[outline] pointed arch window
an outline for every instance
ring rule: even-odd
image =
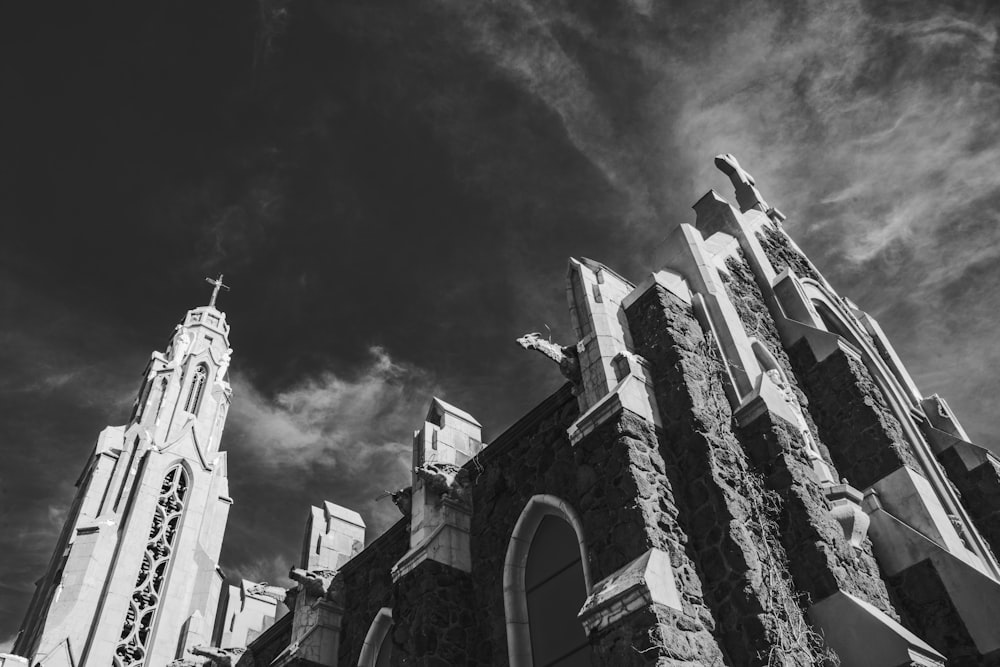
[[[175,465],[166,474],[162,483],[153,517],[146,548],[126,614],[119,641],[113,657],[113,667],[144,667],[153,628],[184,508],[184,503],[189,484],[187,474],[182,465]]]
[[[517,522],[507,550],[504,569],[504,589],[509,661],[512,667],[570,667],[591,665],[591,651],[588,638],[577,616],[590,590],[590,577],[581,523],[577,514],[566,502],[552,496],[540,495],[531,498]]]
[[[208,366],[204,363],[200,363],[195,369],[185,404],[185,411],[197,414],[200,406],[208,376]]]

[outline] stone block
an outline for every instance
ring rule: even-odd
[[[307,524],[300,566],[308,570],[337,570],[364,548],[366,526],[360,515],[354,511],[327,501],[320,507],[312,506]]]
[[[871,485],[871,490],[875,492],[882,509],[913,530],[977,567],[984,567],[978,557],[970,551],[956,529],[930,484],[923,476],[905,465],[904,466]],[[892,538],[887,535],[891,545],[878,545],[879,552],[895,551]],[[896,555],[893,562],[901,560]]]
[[[838,592],[812,605],[808,611],[809,617],[822,634],[825,643],[835,651],[843,667],[943,667],[947,659],[925,642],[874,606],[846,592]]]
[[[578,615],[588,633],[604,629],[654,605],[659,605],[682,611],[682,604],[675,582],[669,555],[661,549],[652,549],[608,577],[596,583]]]

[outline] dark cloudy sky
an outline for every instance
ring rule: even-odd
[[[879,319],[924,392],[944,394],[976,440],[1000,451],[995,432],[1000,292],[1000,16],[997,3],[827,0],[770,2],[723,1],[229,0],[51,3],[7,3],[0,24],[0,514],[0,650],[8,645],[50,554],[81,468],[101,427],[125,420],[149,352],[161,349],[184,310],[207,301],[204,276],[224,271],[233,291],[220,299],[232,325],[234,405],[225,436],[234,504],[221,563],[228,575],[281,582],[296,554],[308,505],[327,499],[361,510],[372,538],[395,519],[395,507],[375,495],[406,484],[409,438],[435,393],[475,414],[491,438],[561,383],[554,366],[515,347],[515,336],[549,326],[558,340],[571,340],[563,279],[567,256],[584,254],[636,280],[660,266],[666,236],[710,187],[732,198],[729,182],[711,165],[714,154],[732,151],[755,176],[768,201],[789,215],[786,227],[839,289]]]

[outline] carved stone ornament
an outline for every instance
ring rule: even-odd
[[[336,577],[337,570],[306,570],[293,567],[289,573],[289,577],[300,584],[301,591],[307,596],[307,601],[327,598],[334,589],[332,585]]]
[[[794,424],[799,432],[805,444],[805,452],[811,463],[819,481],[824,484],[830,484],[836,481],[824,459],[808,425],[797,397],[782,373],[773,369],[765,372],[766,376],[779,391],[790,413],[794,416]]]
[[[406,487],[394,492],[390,493],[390,498],[404,516],[410,516],[412,508],[412,487]]]
[[[203,663],[219,667],[256,667],[256,662],[252,653],[245,648],[220,648],[205,646],[194,646],[189,651],[196,656],[204,657],[208,659],[208,663]]]
[[[167,667],[208,667],[211,663],[208,659],[201,658],[183,657],[175,660],[167,664]]]
[[[228,347],[221,357],[215,377],[215,384],[220,385],[221,386],[225,380],[226,375],[231,362],[233,349]]]
[[[187,351],[192,341],[192,336],[186,327],[179,325],[176,328],[175,336],[171,345],[170,356],[168,364],[172,366],[178,366],[184,355]]]
[[[843,483],[829,486],[824,490],[831,507],[830,512],[842,527],[845,538],[853,548],[860,549],[867,533],[870,522],[870,518],[862,507],[863,494],[845,482]]]
[[[441,497],[451,499],[463,503],[468,503],[471,484],[468,471],[454,464],[437,462],[427,462],[413,470],[419,479],[423,480],[428,491]]]
[[[578,354],[576,346],[562,346],[545,339],[540,333],[534,332],[525,335],[517,339],[517,343],[526,350],[535,350],[557,363],[563,376],[575,384],[579,384],[582,380]]]
[[[246,590],[247,595],[257,595],[272,598],[279,602],[284,602],[287,596],[288,591],[284,588],[279,586],[271,586],[265,582],[251,585]]]

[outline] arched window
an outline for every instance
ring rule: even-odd
[[[188,482],[187,474],[182,466],[176,465],[167,472],[162,483],[150,530],[145,552],[131,597],[118,644],[113,659],[113,667],[140,667],[144,665],[148,648],[148,643],[166,578],[174,544],[183,512]]]
[[[185,403],[185,411],[197,414],[199,409],[205,386],[207,381],[208,369],[205,363],[201,363],[196,368],[191,382],[187,399]]]
[[[517,522],[507,550],[504,572],[504,588],[509,660],[512,667],[566,667],[591,664],[591,652],[585,631],[577,616],[590,590],[591,585],[581,523],[575,511],[561,499],[540,494],[529,501]]]
[[[393,624],[391,608],[381,608],[373,621],[365,638],[358,664],[359,667],[388,667],[391,663],[393,651],[393,644],[391,638],[391,632]]]

